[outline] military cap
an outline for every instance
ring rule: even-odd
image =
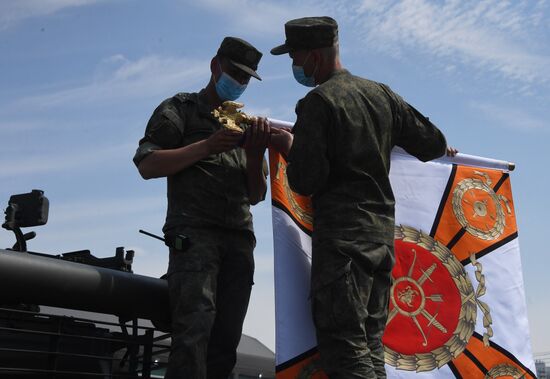
[[[256,72],[260,60],[263,54],[249,43],[239,38],[233,37],[225,37],[220,46],[217,52],[217,56],[223,56],[229,59],[232,64],[246,73],[260,80],[262,79],[260,77]]]
[[[334,46],[338,40],[338,27],[337,23],[333,18],[324,16],[325,17],[308,17],[291,20],[285,24],[285,29],[286,39],[285,43],[272,49],[270,54],[279,55],[299,50],[308,50],[318,48]]]

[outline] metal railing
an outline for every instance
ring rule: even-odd
[[[165,367],[169,344],[166,340],[171,336],[151,327],[139,325],[137,319],[118,323],[82,318],[32,312],[0,307],[0,377],[78,378],[83,377],[97,377],[113,379],[124,378],[150,378],[153,370]]]

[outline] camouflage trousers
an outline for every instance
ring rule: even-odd
[[[319,242],[314,239],[313,246],[312,288],[312,310],[320,355],[320,365],[330,379],[377,379],[386,378],[384,363],[384,349],[381,341],[388,315],[389,292],[391,285],[391,270],[394,263],[393,248],[387,245],[354,241],[329,240]],[[331,276],[330,267],[315,261],[326,259],[338,274]]]
[[[174,379],[227,379],[236,363],[236,350],[241,337],[243,323],[247,309],[252,286],[254,269],[253,250],[255,246],[255,239],[252,233],[247,231],[231,231],[220,229],[185,228],[178,231],[189,237],[191,245],[187,251],[171,250],[168,274],[169,295],[172,321],[172,344],[165,378]]]

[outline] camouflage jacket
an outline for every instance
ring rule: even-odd
[[[352,75],[347,70],[338,70],[328,80],[311,91],[297,104],[296,111],[298,117],[293,131],[294,141],[288,158],[289,164],[287,171],[289,183],[294,191],[304,195],[312,195],[314,214],[314,233],[319,236],[349,240],[362,240],[393,245],[394,198],[389,179],[391,149],[397,144],[409,153],[423,161],[434,159],[444,154],[446,146],[444,134],[426,118],[385,85]]]
[[[164,226],[164,232],[179,226],[210,227],[214,226],[240,230],[253,230],[246,178],[246,152],[239,147],[227,152],[208,156],[189,167],[167,178],[167,190],[168,204],[166,222]],[[162,102],[156,109],[147,124],[145,135],[140,141],[134,159],[136,166],[149,154],[154,150],[179,148],[207,138],[222,126],[211,115],[208,104],[202,101],[198,93],[180,93]]]

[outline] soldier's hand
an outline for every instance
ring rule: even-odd
[[[262,118],[258,117],[254,121],[252,125],[247,129],[245,133],[245,137],[243,147],[247,152],[249,154],[263,155],[268,145],[270,137],[270,127],[269,123],[266,118]]]
[[[207,146],[208,148],[209,154],[216,154],[225,152],[234,149],[237,145],[243,136],[242,132],[235,131],[226,129],[220,129],[210,136],[206,141]]]
[[[271,128],[271,136],[269,144],[269,147],[274,149],[284,154],[288,154],[292,145],[293,140],[293,136],[290,132],[290,129],[286,128]]]
[[[458,150],[456,148],[449,146],[447,146],[446,151],[446,156],[453,157],[458,153]]]

